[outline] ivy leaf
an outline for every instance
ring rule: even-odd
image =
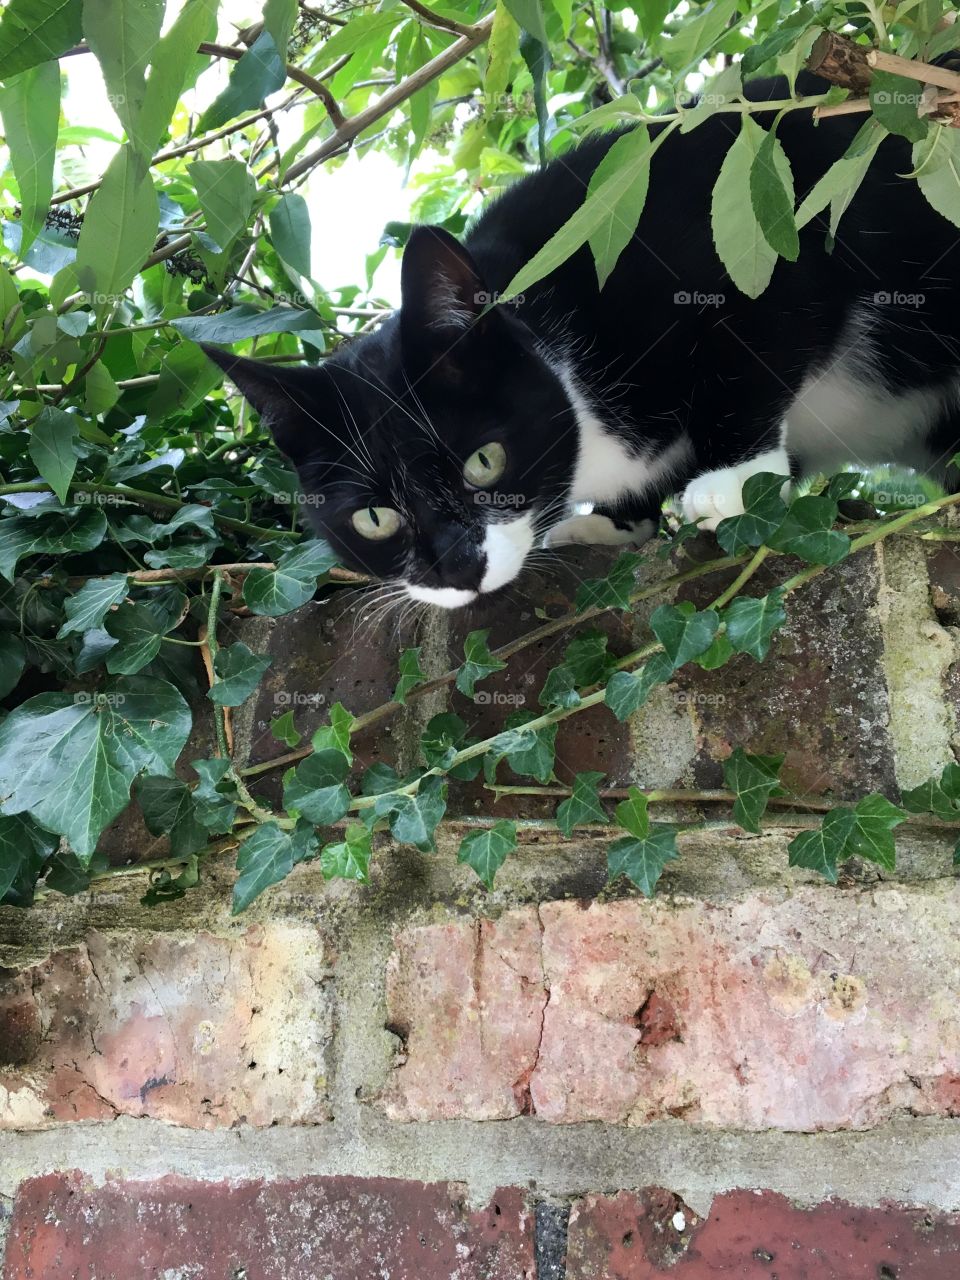
[[[26,652],[24,644],[20,637],[10,632],[0,632],[0,697],[4,697],[18,684],[26,663]]]
[[[338,750],[328,749],[314,753],[303,760],[284,782],[284,807],[294,809],[314,825],[328,825],[338,820],[347,812],[350,802],[350,792],[344,784],[350,766],[345,756]]]
[[[789,865],[815,870],[831,883],[836,884],[838,876],[837,863],[843,856],[855,819],[851,809],[835,809],[826,814],[819,829],[800,833],[789,845]]]
[[[525,727],[526,723],[537,718],[532,712],[520,711],[507,718],[507,730],[494,739],[484,759],[485,775],[490,782],[494,781],[497,765],[504,757],[513,771],[522,776],[531,776],[544,784],[553,776],[557,724],[551,724],[532,730]]]
[[[57,836],[38,827],[28,815],[18,814],[10,816],[0,816],[0,903],[10,901],[13,905],[26,906],[32,902],[34,886],[44,864],[59,844]]]
[[[765,472],[752,475],[745,482],[742,490],[744,514],[723,519],[717,526],[716,535],[718,542],[728,554],[735,555],[749,547],[759,547],[779,528],[788,509],[781,496],[784,484],[790,481],[788,476]]]
[[[666,863],[678,858],[675,829],[665,825],[650,824],[646,797],[636,788],[630,788],[628,799],[617,805],[615,820],[631,834],[608,845],[608,878],[612,881],[622,874],[627,876],[647,897],[651,897]]]
[[[607,633],[597,630],[591,630],[582,633],[570,641],[565,650],[562,663],[571,671],[575,685],[579,687],[603,683],[615,668],[618,660],[614,655],[607,652],[609,637]]]
[[[561,802],[556,811],[556,820],[558,828],[564,836],[570,837],[575,826],[586,823],[607,823],[609,820],[602,806],[598,793],[598,785],[605,776],[602,772],[588,771],[576,774],[571,796]]]
[[[238,707],[255,690],[263,674],[272,662],[272,657],[253,653],[241,641],[231,645],[219,648],[214,659],[214,669],[218,680],[209,688],[207,696],[218,706]]]
[[[849,497],[864,484],[864,476],[858,472],[845,471],[831,477],[825,491],[827,497],[839,501]]]
[[[471,867],[488,890],[492,890],[496,874],[507,858],[517,847],[516,823],[508,820],[500,820],[489,828],[468,833],[462,840],[458,854],[458,861]]]
[[[772,756],[748,755],[738,746],[724,763],[723,770],[726,786],[737,794],[733,809],[733,818],[742,829],[760,835],[759,820],[765,811],[770,797],[784,794],[778,776],[783,763],[783,755]]]
[[[714,670],[723,666],[733,657],[735,650],[728,637],[724,632],[718,632],[709,648],[694,660],[698,666],[705,670]]]
[[[53,554],[60,556],[92,550],[98,546],[106,534],[107,524],[103,512],[94,506],[89,508],[44,511],[31,516],[7,516],[0,519],[0,574],[12,583],[18,562],[25,555]]]
[[[430,719],[421,738],[420,747],[426,762],[430,767],[443,769],[453,779],[470,781],[476,777],[481,767],[481,760],[478,756],[450,768],[452,761],[458,752],[470,743],[464,721],[454,713],[446,712],[434,716]]]
[[[806,495],[796,499],[791,505],[781,525],[767,540],[767,544],[773,549],[795,555],[812,564],[834,565],[849,554],[850,540],[845,534],[831,529],[837,517],[837,506],[834,500],[825,496]]]
[[[375,814],[379,817],[387,817],[391,832],[399,843],[414,845],[423,852],[434,852],[433,834],[446,809],[446,783],[441,777],[429,776],[423,780],[415,795],[390,792],[378,797],[374,807]]]
[[[854,810],[856,822],[849,839],[850,852],[861,856],[891,871],[896,867],[894,828],[906,820],[906,813],[879,794],[871,794],[860,800]]]
[[[670,658],[664,653],[658,653],[651,656],[637,673],[623,671],[615,673],[607,683],[604,701],[620,721],[625,720],[646,702],[654,687],[669,680],[675,668]]]
[[[236,788],[230,776],[231,764],[228,758],[199,759],[191,762],[200,780],[193,791],[194,811],[197,819],[210,834],[223,834],[231,830],[237,814]]]
[[[197,817],[192,793],[186,785],[177,778],[159,776],[140,777],[136,785],[136,795],[141,807],[147,829],[155,836],[169,835],[171,857],[181,857],[194,853],[204,848],[208,841],[208,830]]]
[[[766,241],[780,256],[792,262],[799,258],[799,239],[793,211],[794,206],[792,174],[789,181],[785,181],[784,170],[790,175],[789,162],[781,144],[771,129],[765,133],[750,170],[750,192],[754,213]]]
[[[275,740],[283,742],[287,747],[292,749],[297,747],[302,739],[302,735],[296,730],[292,709],[270,721],[270,731]]]
[[[61,847],[53,855],[47,864],[47,868],[44,877],[44,887],[67,896],[74,896],[88,889],[93,877],[107,872],[110,865],[106,855],[96,852],[85,866],[72,851]]]
[[[110,610],[125,599],[129,591],[127,575],[114,574],[103,578],[91,578],[73,595],[67,598],[64,605],[66,618],[56,635],[60,639],[73,632],[83,632],[100,628]]]
[[[628,798],[616,806],[615,815],[617,823],[632,835],[641,839],[646,837],[650,827],[648,811],[648,802],[645,794],[635,787],[629,787],[628,792]]]
[[[783,604],[783,591],[777,587],[766,596],[761,598],[741,597],[732,601],[725,611],[723,617],[728,641],[735,651],[748,653],[757,661],[761,661],[767,656],[774,633],[785,624],[787,617]]]
[[[585,581],[576,593],[575,602],[576,612],[581,613],[593,608],[615,607],[625,611],[630,609],[631,604],[630,597],[636,585],[635,572],[642,559],[637,552],[624,552],[617,558],[606,577]]]
[[[487,644],[489,630],[473,630],[466,637],[464,647],[465,661],[456,675],[456,686],[459,691],[469,697],[474,697],[476,683],[494,673],[504,669],[506,664],[492,655]]]
[[[344,841],[330,844],[324,847],[321,853],[321,866],[324,877],[328,879],[342,878],[365,882],[369,880],[369,865],[372,855],[372,839],[370,831],[362,824],[352,824],[346,828]]]
[[[318,579],[337,563],[336,555],[327,543],[318,539],[311,539],[284,553],[277,562],[275,570],[256,568],[247,573],[243,588],[244,601],[253,613],[262,616],[281,616],[305,605],[316,592]]]
[[[904,808],[910,812],[917,813],[930,812],[942,821],[954,822],[960,815],[960,766],[952,763],[945,767],[939,779],[934,777],[914,788],[903,791],[901,797]]]
[[[163,630],[158,626],[156,617],[143,603],[130,602],[123,605],[106,617],[104,630],[119,642],[108,654],[106,660],[107,669],[113,674],[135,674],[155,658],[161,647]]]
[[[651,628],[663,646],[664,652],[676,669],[709,649],[719,626],[720,619],[715,610],[710,609],[698,612],[691,602],[684,602],[679,605],[662,605],[652,615],[650,621]]]
[[[247,908],[266,888],[283,880],[292,871],[296,858],[296,848],[289,834],[273,822],[265,822],[241,843],[237,856],[236,866],[239,873],[233,889],[232,914],[237,915]]]
[[[341,703],[337,702],[330,709],[328,719],[329,723],[317,729],[312,738],[312,745],[315,751],[323,751],[329,749],[338,750],[351,764],[353,759],[350,744],[350,739],[356,719]]]
[[[393,701],[404,704],[408,693],[428,678],[420,665],[421,646],[402,650],[399,662],[399,679],[393,695]]]
[[[113,681],[99,694],[45,693],[29,699],[11,712],[0,727],[0,811],[9,814],[29,812],[40,825],[65,837],[82,860],[89,860],[101,832],[128,804],[132,782],[141,772],[169,775],[192,727],[189,707],[176,689],[164,681],[137,676]]]
[[[577,706],[581,701],[573,671],[567,664],[563,663],[550,670],[538,697],[539,705],[547,710],[554,708],[568,709]]]
[[[878,794],[872,794],[860,800],[854,809],[840,807],[830,811],[817,831],[801,833],[789,846],[790,866],[802,866],[816,870],[832,883],[837,883],[837,863],[857,854],[889,870],[895,870],[895,843],[893,829],[906,819],[906,813]]]

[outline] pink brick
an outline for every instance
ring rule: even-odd
[[[101,1187],[91,1184],[79,1172],[39,1177],[21,1185],[15,1201],[3,1280],[208,1280],[466,1280],[534,1280],[533,1221],[520,1190],[499,1191],[485,1208],[470,1209],[458,1185],[341,1177],[231,1183],[196,1181],[170,1176],[151,1182],[111,1181]]]
[[[548,903],[539,908],[542,935],[532,908],[505,913],[495,924],[462,922],[413,929],[401,935],[389,967],[389,1019],[404,1029],[407,1049],[384,1093],[388,1114],[397,1119],[500,1118],[531,1110],[544,1121],[567,1123],[593,1120],[637,1124],[668,1117],[730,1128],[808,1130],[871,1127],[898,1113],[960,1115],[960,885],[931,890],[886,888],[864,893],[805,887],[788,896],[768,892],[718,904],[628,900],[607,904]],[[503,939],[524,939],[510,956]]]
[[[104,1120],[120,1114],[154,1117],[190,1127],[211,1128],[235,1124],[309,1123],[329,1118],[325,1064],[332,1019],[322,941],[314,928],[252,925],[230,936],[90,933],[84,945],[65,949],[0,984],[0,1044],[7,1067],[0,1067],[0,1127],[32,1129],[70,1120]]]
[[[404,1063],[382,1097],[390,1118],[401,1120],[439,1119],[465,1116],[475,1120],[511,1118],[529,1111],[529,1080],[536,1063],[545,1003],[540,950],[540,925],[534,908],[508,913],[498,921],[464,922],[410,929],[401,934],[387,968],[388,1026],[401,1038]]]
[[[960,1274],[960,1218],[892,1205],[864,1208],[832,1201],[807,1209],[796,1207],[783,1197],[769,1192],[737,1191],[714,1199],[708,1218],[701,1220],[673,1194],[656,1188],[638,1193],[622,1192],[616,1196],[590,1195],[575,1204],[570,1214],[565,1280],[759,1280],[947,1280]]]

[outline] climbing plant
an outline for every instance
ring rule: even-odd
[[[454,779],[557,796],[557,833],[609,828],[609,869],[651,894],[683,828],[650,816],[671,795],[606,789],[598,772],[580,773],[567,794],[553,776],[557,724],[600,702],[622,720],[689,662],[711,671],[741,654],[767,661],[797,591],[843,559],[893,534],[923,534],[956,496],[888,494],[868,520],[838,525],[840,501],[870,497],[870,477],[826,477],[786,504],[778,476],[750,480],[745,514],[719,526],[720,555],[703,563],[686,558],[691,527],[673,531],[674,574],[640,586],[636,570],[659,549],[621,555],[604,577],[584,584],[569,613],[491,652],[484,631],[469,634],[458,669],[428,679],[416,648],[400,654],[394,698],[359,717],[337,704],[308,744],[290,710],[273,723],[277,758],[246,768],[233,760],[232,711],[253,696],[271,660],[233,635],[237,613],[275,618],[360,581],[300,527],[305,500],[288,465],[195,344],[202,338],[276,361],[322,360],[349,334],[377,325],[387,309],[375,283],[378,266],[402,246],[410,225],[386,209],[382,241],[371,245],[364,279],[344,286],[312,278],[311,240],[332,230],[311,224],[308,182],[321,165],[334,170],[348,153],[384,152],[409,175],[414,217],[459,232],[484,198],[594,128],[635,121],[570,221],[510,286],[516,293],[587,242],[603,280],[623,246],[612,229],[640,218],[650,156],[670,131],[689,132],[716,110],[739,118],[737,139],[716,179],[713,236],[736,287],[753,296],[764,288],[778,256],[795,257],[797,228],[818,217],[832,233],[885,130],[908,135],[917,149],[917,182],[936,210],[960,224],[948,70],[919,103],[930,60],[958,45],[949,5],[915,0],[896,6],[749,0],[600,6],[568,0],[470,0],[455,4],[268,1],[231,32],[214,0],[116,5],[112,0],[9,0],[0,17],[0,202],[0,900],[27,907],[38,893],[73,893],[116,871],[98,849],[105,828],[136,801],[151,833],[168,841],[146,896],[153,903],[187,893],[212,851],[237,850],[236,910],[304,860],[318,859],[325,876],[367,879],[378,833],[430,850]],[[726,822],[756,832],[774,804],[799,828],[790,860],[833,878],[851,855],[891,866],[899,822],[960,823],[960,774],[952,767],[896,804],[876,795],[834,810],[783,793],[779,758],[752,754],[746,742],[725,763],[726,789],[701,800],[731,808]],[[472,740],[469,725],[448,710],[429,720],[416,770],[401,777],[381,763],[356,777],[352,746],[412,700],[453,685],[470,696],[540,639],[570,629],[570,643],[539,691],[539,710],[515,710],[491,738]],[[745,78],[781,69],[791,78],[809,57],[838,83],[815,100],[788,94],[778,111],[862,111],[865,123],[855,147],[809,192],[795,193],[774,131],[764,131],[741,92]],[[459,855],[488,887],[518,842],[520,822],[478,819],[462,838]],[[75,59],[96,60],[118,123],[67,118],[60,91]],[[645,644],[628,656],[612,656],[594,619],[661,594]],[[724,573],[709,608],[674,602],[675,587]],[[260,778],[283,769],[283,808],[275,812],[257,792]],[[212,728],[210,753],[197,757],[188,746],[201,707]],[[105,167],[89,161],[93,143],[111,147]],[[778,584],[754,595],[760,565]],[[232,69],[211,87],[210,66]]]

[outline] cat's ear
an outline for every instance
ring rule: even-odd
[[[401,334],[405,351],[449,347],[473,326],[490,301],[477,267],[469,253],[454,237],[440,227],[421,226],[414,229],[404,250],[401,275]]]
[[[227,350],[204,343],[199,343],[205,355],[221,368],[258,413],[283,453],[296,462],[309,451],[314,433],[305,430],[305,419],[316,414],[317,385],[323,376],[322,371],[308,368],[288,368],[263,361],[238,356]]]

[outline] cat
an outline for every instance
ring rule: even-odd
[[[955,300],[960,264],[957,230],[929,205],[911,177],[910,143],[896,135],[885,138],[831,242],[825,213],[801,230],[798,262],[778,261],[767,291],[752,301],[735,288],[716,253],[710,230],[711,192],[724,157],[740,126],[739,116],[719,113],[686,135],[672,134],[652,159],[649,192],[638,227],[601,292],[587,246],[510,304],[488,305],[582,202],[592,173],[622,130],[593,135],[489,202],[462,243],[440,228],[419,226],[409,235],[401,266],[401,307],[374,333],[345,343],[318,367],[283,367],[204,347],[256,409],[298,471],[315,529],[353,569],[402,584],[410,598],[451,609],[493,599],[518,577],[534,547],[569,542],[638,543],[655,532],[664,498],[680,493],[684,517],[708,529],[741,510],[745,478],[763,470],[795,477],[852,464],[900,463],[941,479],[960,438]],[[777,126],[800,200],[848,146],[864,117],[839,116],[814,125],[807,111],[792,111]],[[786,82],[771,79],[747,86],[757,101],[785,96]],[[821,92],[828,86],[805,74],[802,92]]]

